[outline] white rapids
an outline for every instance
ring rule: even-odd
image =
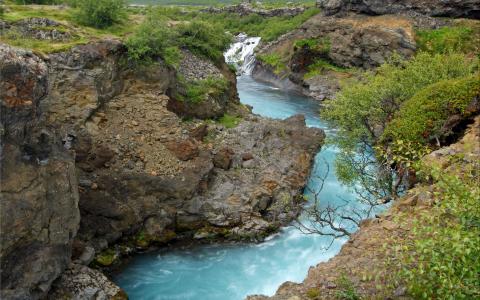
[[[259,37],[248,37],[245,33],[241,33],[235,37],[235,42],[231,46],[224,54],[225,60],[227,63],[235,66],[238,75],[250,75],[255,65],[255,55],[254,51],[260,42],[261,38]]]

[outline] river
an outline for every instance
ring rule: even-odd
[[[286,281],[300,282],[306,277],[309,267],[333,257],[339,250],[344,240],[336,240],[329,249],[325,249],[330,243],[332,239],[316,235],[307,235],[292,227],[286,227],[263,243],[255,244],[235,244],[205,245],[175,249],[168,249],[150,253],[136,255],[121,273],[114,278],[115,282],[127,292],[131,300],[144,299],[235,300],[244,299],[247,295],[258,294],[273,295],[280,284]],[[289,94],[262,83],[254,81],[249,75],[238,77],[238,89],[241,102],[252,106],[254,113],[267,117],[283,119],[298,113],[305,115],[307,125],[324,129],[328,135],[333,134],[319,117],[319,108],[318,103],[301,95]],[[308,184],[311,189],[318,189],[319,183],[317,176],[325,172],[324,162],[328,162],[331,168],[320,196],[322,203],[336,202],[345,199],[353,200],[353,195],[339,183],[335,176],[332,163],[337,152],[331,147],[324,147],[316,157],[311,179]]]

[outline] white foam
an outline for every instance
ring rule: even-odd
[[[236,67],[238,75],[250,75],[252,71],[256,61],[254,51],[261,39],[260,37],[249,37],[245,34],[241,33],[236,38],[237,41],[231,45],[229,49],[224,53],[225,60],[228,64],[232,64]]]

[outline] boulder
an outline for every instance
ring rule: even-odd
[[[193,158],[198,156],[199,152],[199,150],[198,146],[195,141],[191,139],[186,139],[188,140],[172,141],[167,143],[166,145],[167,149],[171,151],[179,160],[185,161],[193,159]]]

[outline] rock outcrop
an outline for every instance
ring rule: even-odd
[[[341,14],[348,12],[352,12],[373,15],[398,14],[408,12],[414,12],[428,16],[439,17],[459,17],[472,18],[476,19],[480,18],[480,1],[476,0],[388,0],[317,0],[317,5],[326,15]]]
[[[48,92],[48,67],[46,63],[30,52],[0,44],[1,155],[1,187],[0,214],[1,226],[0,255],[1,265],[2,299],[37,299],[46,295],[53,280],[58,277],[70,261],[71,245],[79,227],[78,189],[75,171],[74,155],[63,146],[61,136],[50,126],[42,106]]]
[[[305,127],[304,118],[298,116],[285,121],[266,120],[251,115],[247,109],[239,104],[234,73],[222,62],[212,63],[186,51],[179,71],[168,67],[160,60],[146,69],[130,68],[125,59],[126,50],[122,43],[114,40],[104,40],[75,47],[66,52],[42,55],[2,45],[0,51],[2,144],[1,153],[1,229],[2,299],[38,299],[47,296],[51,299],[93,297],[100,299],[124,296],[119,288],[97,271],[86,266],[110,266],[121,256],[155,244],[161,245],[178,238],[214,238],[258,240],[295,217],[303,204],[300,195],[308,177],[311,163],[324,138],[322,130]],[[175,96],[182,92],[181,76],[188,81],[205,80],[213,77],[223,80],[226,88],[216,92],[215,97],[181,106]],[[221,116],[226,112],[236,115],[240,125],[229,129],[217,122],[201,119]],[[185,116],[200,118],[184,121]]]
[[[305,7],[288,7],[269,9],[257,8],[248,3],[243,3],[236,5],[232,5],[219,8],[215,7],[210,7],[201,11],[208,13],[232,13],[237,14],[241,16],[245,16],[255,14],[265,17],[287,16],[292,17],[300,14],[305,11]]]
[[[275,41],[264,45],[258,51],[258,55],[266,55],[275,54],[280,56],[285,67],[281,72],[277,72],[271,67],[261,62],[256,65],[252,74],[255,78],[273,83],[280,87],[289,89],[297,87],[303,88],[305,93],[320,100],[332,97],[339,88],[339,81],[343,78],[350,76],[348,68],[360,68],[369,69],[379,66],[395,53],[403,57],[409,57],[415,53],[416,46],[412,21],[408,17],[392,16],[380,16],[374,17],[358,15],[353,15],[345,18],[325,17],[320,14],[311,18],[298,29],[284,35]],[[314,76],[305,76],[318,61],[335,66],[336,71],[320,69]]]

